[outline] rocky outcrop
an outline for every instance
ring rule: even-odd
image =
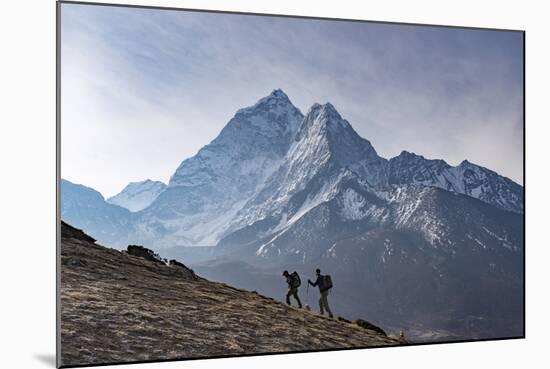
[[[94,243],[97,241],[92,237],[88,235],[81,230],[73,227],[63,221],[61,221],[61,235],[62,239],[78,239],[85,242]]]
[[[191,279],[198,280],[199,278],[194,272],[194,271],[183,264],[174,259],[171,259],[168,264],[171,267],[175,268],[179,270],[189,278]]]
[[[386,335],[386,333],[384,330],[377,326],[370,323],[369,322],[362,319],[358,319],[356,320],[355,321],[355,325],[356,324],[362,328],[371,330],[377,332],[381,334]]]
[[[147,260],[165,265],[167,264],[166,259],[162,259],[158,254],[151,250],[143,246],[137,245],[128,245],[126,252],[131,255],[143,258]]]

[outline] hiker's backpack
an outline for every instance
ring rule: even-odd
[[[332,280],[330,275],[323,275],[321,279],[321,284],[320,288],[322,291],[326,291],[332,288],[333,286]]]
[[[298,288],[301,284],[301,280],[297,272],[295,270],[290,276],[290,284],[292,288]]]

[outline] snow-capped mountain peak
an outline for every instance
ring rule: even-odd
[[[314,207],[331,199],[337,194],[340,183],[358,174],[370,184],[379,184],[385,182],[386,161],[378,156],[368,140],[361,138],[338,112],[331,103],[315,104],[306,113],[299,132],[284,161],[277,171],[267,180],[264,188],[244,206],[235,219],[231,227],[236,228],[252,224],[263,219],[273,219],[279,217],[273,229],[284,229]]]
[[[298,116],[303,119],[303,114],[292,103],[287,95],[280,89],[275,89],[268,95],[260,99],[253,105],[245,108],[239,109],[236,113],[234,118],[240,118],[247,121],[258,128],[261,128],[261,123],[275,123],[283,130],[289,129],[294,131],[298,128],[299,124],[292,124],[295,122],[292,119],[288,120],[288,116]],[[268,115],[273,119],[249,119],[255,117],[259,118],[264,117]],[[231,123],[231,120],[228,125],[228,127]],[[291,123],[289,125],[284,123]]]
[[[319,135],[326,134],[329,130],[335,133],[342,129],[348,129],[352,131],[354,130],[347,121],[343,119],[334,106],[330,103],[322,104],[314,103],[308,111],[299,132],[296,137],[297,141],[301,139],[306,135]]]
[[[387,186],[387,160],[380,157],[369,141],[363,138],[356,132],[348,121],[342,117],[334,106],[330,102],[322,105],[316,103],[309,109],[296,139],[298,141],[293,149],[294,151],[301,146],[307,147],[324,145],[326,147],[322,153],[326,156],[330,156],[340,167],[346,167],[368,181],[372,186]]]
[[[133,212],[136,212],[142,210],[151,204],[164,190],[167,186],[163,182],[148,179],[138,182],[131,182],[118,194],[106,200],[109,203],[124,207]]]
[[[282,89],[278,88],[273,90],[270,94],[260,99],[255,105],[261,104],[264,103],[273,103],[277,100],[284,102],[290,103],[290,100],[286,93],[282,90]]]
[[[183,161],[170,179],[169,186],[193,186],[209,181],[216,180],[214,173],[224,172],[230,170],[233,163],[246,163],[250,165],[262,158],[272,160],[278,160],[285,155],[303,119],[303,115],[291,102],[282,90],[277,89],[267,96],[257,101],[254,105],[238,110],[235,114],[212,142],[200,149],[197,155]]]
[[[249,107],[238,110],[221,131],[209,144],[200,149],[196,155],[183,161],[172,176],[167,189],[146,211],[142,218],[145,224],[139,227],[150,237],[160,237],[168,233],[171,235],[164,242],[169,245],[214,245],[234,215],[241,209],[245,202],[262,188],[265,182],[281,165],[303,119],[303,115],[291,102],[286,94],[278,88]],[[162,217],[162,221],[171,228],[167,231],[158,227],[157,217]]]
[[[314,103],[310,108],[308,113],[317,118],[320,114],[328,119],[334,119],[338,121],[343,119],[335,107],[329,102],[324,104]]]
[[[356,183],[343,200],[348,218],[356,218],[366,212],[373,200],[365,201],[368,196],[377,197],[395,187],[406,186],[435,187],[476,198],[499,208],[519,212],[523,211],[523,187],[489,170],[466,161],[454,168],[442,160],[431,160],[407,151],[390,160],[380,157],[367,139],[362,138],[330,102],[312,105],[304,117],[282,90],[277,89],[248,107],[238,110],[216,137],[194,156],[183,161],[172,176],[167,188],[159,192],[152,203],[134,207],[123,201],[139,192],[130,186],[109,201],[139,212],[132,215],[132,231],[128,233],[136,238],[133,242],[145,243],[154,241],[157,247],[183,245],[214,245],[231,234],[256,224],[254,231],[246,230],[247,234],[261,237],[274,231],[280,232],[298,220],[306,213],[338,196],[344,183]],[[144,181],[138,185],[145,187],[150,181]],[[357,207],[350,203],[357,200]]]

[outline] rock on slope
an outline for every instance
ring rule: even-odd
[[[191,270],[180,264],[168,266],[95,244],[94,239],[62,222],[61,264],[61,365],[82,365],[104,363],[191,358],[361,347],[396,345],[401,342],[369,329],[361,328],[353,324],[321,317],[309,312],[293,308],[255,293],[237,289],[224,284],[215,283],[196,276]]]

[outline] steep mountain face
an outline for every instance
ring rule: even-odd
[[[366,185],[374,184],[380,186],[385,184],[387,161],[379,157],[369,142],[359,137],[348,122],[341,117],[331,104],[321,105],[315,104],[308,112],[284,161],[277,171],[269,178],[263,189],[250,199],[234,219],[226,234],[229,238],[222,239],[222,244],[227,244],[232,237],[229,231],[242,229],[255,239],[259,239],[263,235],[271,233],[279,233],[298,220],[306,213],[320,204],[328,201],[336,195],[339,184],[348,177],[362,175]],[[254,234],[251,230],[255,228],[259,231]]]
[[[397,185],[408,184],[420,184],[426,186],[435,186],[450,191],[467,195],[503,209],[519,213],[523,212],[523,188],[519,185],[507,178],[503,177],[488,169],[471,163],[466,160],[454,168],[442,160],[430,160],[415,154],[404,151],[398,156],[389,160],[389,183]]]
[[[133,212],[136,212],[142,210],[148,206],[165,190],[166,186],[163,182],[147,179],[147,180],[139,182],[130,182],[121,192],[114,196],[107,199],[109,203],[123,207]]]
[[[314,104],[305,120],[297,137],[298,144],[296,148],[296,153],[308,152],[307,147],[317,146],[322,148],[338,166],[348,168],[366,181],[373,187],[387,187],[387,160],[379,157],[369,141],[359,136],[347,120],[343,119],[331,103],[327,103],[323,105]],[[299,160],[304,157],[298,154],[290,157],[292,161]],[[310,156],[308,160],[314,160]],[[318,142],[322,138],[322,143]]]
[[[128,209],[115,205],[106,202],[102,195],[98,192],[88,187],[62,179],[61,182],[61,213],[62,219],[78,227],[85,229],[97,239],[101,242],[120,244],[121,240],[126,240],[132,219],[132,214]]]
[[[302,351],[399,345],[406,342],[388,336],[373,326],[361,327],[353,323],[319,316],[312,312],[291,307],[257,293],[238,289],[221,283],[212,282],[198,276],[183,264],[176,262],[166,265],[95,244],[93,238],[63,222],[61,228],[61,355],[59,364],[65,366],[117,363],[150,360],[183,359]]]
[[[301,112],[293,106],[286,94],[280,90],[275,90],[268,96],[263,98],[251,107],[239,110],[214,140],[203,148],[192,158],[183,161],[170,180],[168,187],[149,207],[139,214],[138,239],[151,240],[156,246],[193,245],[215,245],[231,219],[241,209],[245,202],[261,188],[266,180],[281,164],[290,146],[303,118]]]

